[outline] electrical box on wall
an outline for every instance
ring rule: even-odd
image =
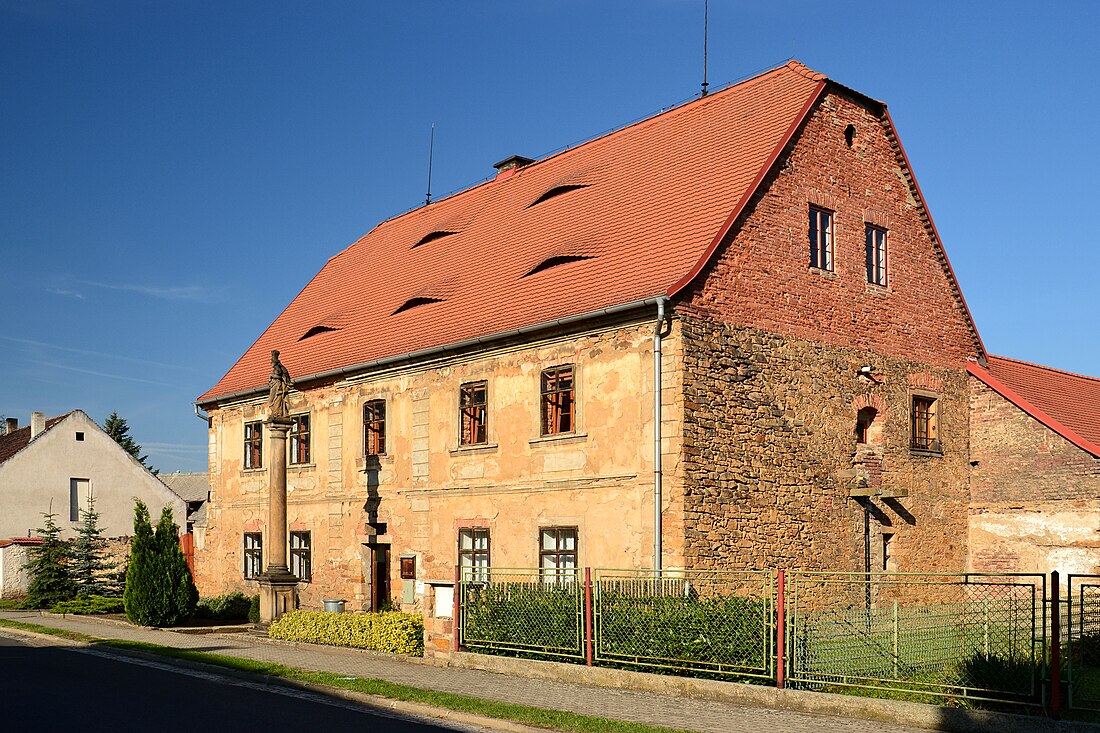
[[[415,603],[415,598],[416,558],[415,554],[406,553],[399,556],[400,568],[400,575],[402,582],[402,604],[411,604]]]

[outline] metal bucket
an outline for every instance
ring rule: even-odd
[[[323,600],[324,612],[343,613],[344,611],[346,601],[342,599],[336,600]]]

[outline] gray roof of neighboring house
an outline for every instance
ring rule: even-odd
[[[175,473],[159,473],[157,477],[175,493],[188,502],[207,501],[209,491],[209,474],[205,472],[179,472]]]

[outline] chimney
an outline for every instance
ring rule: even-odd
[[[45,430],[45,414],[42,412],[32,412],[31,419],[31,438],[33,441],[34,438]]]
[[[534,162],[532,159],[517,155],[513,155],[497,163],[493,166],[498,172],[494,180],[510,176],[518,168],[525,166]]]
[[[5,434],[10,434],[18,429],[18,418],[12,417],[7,417],[5,421]]]

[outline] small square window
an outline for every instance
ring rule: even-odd
[[[293,416],[289,435],[290,439],[290,451],[289,464],[310,464],[310,418],[308,414]]]
[[[542,414],[541,431],[542,436],[573,432],[575,428],[575,410],[574,373],[572,364],[544,370],[541,375],[541,410]]]
[[[540,529],[539,566],[543,578],[556,583],[576,582],[577,554],[577,527],[547,527]]]
[[[262,573],[262,534],[258,532],[248,532],[243,534],[243,574],[246,579],[254,579]]]
[[[477,445],[487,443],[487,382],[479,382],[463,384],[460,389],[460,445]]]
[[[911,447],[916,450],[939,452],[941,448],[938,423],[939,413],[938,399],[929,396],[913,395],[911,406]]]
[[[247,469],[257,469],[262,468],[262,423],[258,421],[253,422],[248,422],[244,424],[244,467]]]
[[[304,582],[310,582],[312,578],[311,573],[312,568],[311,557],[311,533],[307,531],[292,531],[289,538],[290,542],[290,549],[289,556],[291,573]]]
[[[810,263],[811,267],[829,271],[833,271],[833,212],[817,207],[811,206],[809,210],[809,229]]]
[[[866,257],[867,279],[869,283],[885,287],[887,283],[887,231],[879,227],[866,224]]]
[[[79,442],[83,442],[85,440],[85,436],[84,432],[78,431],[75,434],[75,440]]]
[[[490,564],[490,532],[488,528],[469,528],[459,530],[459,565],[461,572],[460,577],[465,580],[487,581]]]
[[[364,456],[370,456],[386,455],[386,404],[384,400],[372,400],[364,403],[363,414],[364,436]]]

